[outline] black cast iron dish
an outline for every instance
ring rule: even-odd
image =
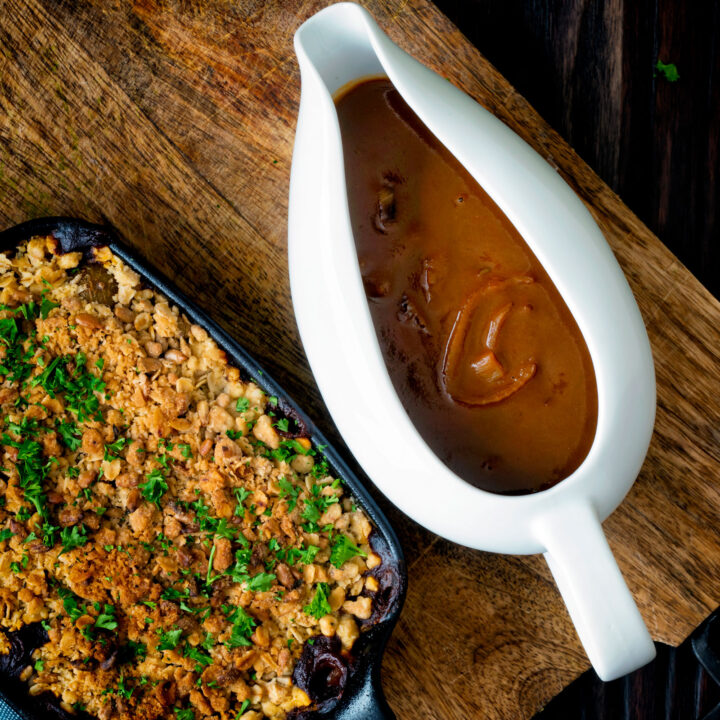
[[[336,638],[317,637],[313,645],[305,645],[293,677],[296,684],[307,692],[313,701],[310,710],[292,712],[292,720],[393,720],[394,716],[384,697],[380,680],[380,669],[383,650],[402,607],[407,581],[404,560],[398,539],[380,509],[337,453],[310,420],[244,349],[164,278],[120,244],[112,229],[69,218],[46,218],[29,221],[0,232],[0,251],[11,250],[35,235],[53,235],[61,252],[82,251],[88,261],[92,261],[92,247],[107,246],[150,285],[159,290],[195,323],[205,328],[247,380],[251,378],[269,394],[278,397],[280,411],[295,423],[296,433],[310,437],[315,445],[325,446],[324,453],[336,474],[342,478],[375,527],[371,537],[372,549],[383,558],[381,565],[371,572],[378,579],[379,589],[373,596],[373,616],[363,623],[363,630],[350,655],[340,652],[340,645]],[[68,714],[60,708],[54,696],[29,697],[26,684],[18,680],[19,673],[29,664],[32,651],[48,640],[45,632],[37,622],[14,633],[6,633],[12,644],[11,653],[0,657],[0,706],[3,698],[22,717],[32,720],[69,719],[83,716]]]

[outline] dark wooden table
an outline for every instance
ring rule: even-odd
[[[544,0],[435,0],[436,4],[605,181],[715,295],[720,297],[720,1],[678,2],[674,0]],[[591,671],[575,682],[549,705],[537,720],[598,720],[678,718],[684,720],[701,717],[720,701],[720,690],[704,671],[686,641],[679,650],[661,645],[656,663],[615,683],[602,684]],[[677,65],[679,79],[672,83],[654,71],[658,60]]]
[[[720,0],[563,0],[436,0],[436,4],[621,198],[717,298],[720,294]],[[679,80],[671,83],[654,71],[658,60],[677,65]]]

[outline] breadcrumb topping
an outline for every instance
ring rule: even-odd
[[[67,711],[82,710],[102,720],[284,719],[290,710],[310,706],[310,698],[291,679],[303,646],[316,636],[337,637],[348,652],[372,612],[372,596],[378,584],[368,572],[382,562],[370,545],[371,523],[329,468],[323,456],[255,382],[244,380],[203,328],[193,324],[107,248],[96,249],[92,263],[83,262],[82,253],[57,254],[53,238],[38,236],[11,254],[0,254],[0,442],[3,457],[0,484],[0,629],[11,632],[31,623],[41,623],[49,635],[21,676],[32,695],[53,692]],[[0,632],[0,653],[10,652],[8,637]]]

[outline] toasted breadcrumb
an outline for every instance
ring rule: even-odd
[[[2,461],[0,479],[0,627],[7,632],[42,621],[50,640],[35,651],[34,662],[22,675],[35,695],[50,690],[66,708],[81,709],[101,720],[284,719],[289,711],[310,705],[310,698],[292,682],[293,670],[307,639],[341,629],[345,649],[358,637],[358,622],[370,614],[370,598],[363,594],[366,559],[379,563],[368,542],[372,526],[330,471],[320,451],[305,438],[294,438],[294,421],[281,417],[275,398],[268,397],[254,382],[244,380],[204,329],[191,322],[107,248],[97,249],[92,263],[85,263],[80,253],[57,254],[51,237],[36,237],[12,254],[0,254],[0,422]],[[6,635],[0,631],[0,654],[11,651]]]

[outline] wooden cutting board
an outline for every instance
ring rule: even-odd
[[[149,260],[170,277],[261,360],[334,438],[333,428],[308,369],[292,315],[286,268],[286,212],[293,134],[300,89],[292,42],[293,31],[325,2],[242,0],[0,0],[0,227],[41,215],[64,214],[111,223]],[[720,427],[720,305],[438,11],[427,1],[368,0],[367,7],[396,42],[469,93],[525,138],[561,173],[589,206],[626,272],[647,323],[656,360],[659,404],[655,437],[640,478],[623,506],[605,523],[611,543],[655,640],[677,645],[720,601],[719,451]],[[461,548],[431,535],[384,503],[406,550],[410,576],[408,600],[384,662],[384,684],[391,705],[401,719],[528,718],[588,665],[542,558],[491,555]]]

